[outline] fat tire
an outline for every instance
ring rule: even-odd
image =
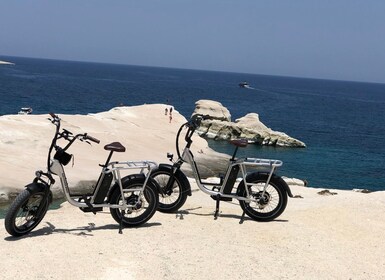
[[[149,180],[148,180],[142,197],[148,205],[146,210],[138,216],[132,217],[123,216],[122,225],[126,227],[136,227],[145,223],[154,215],[158,207],[159,199],[157,189],[155,185]],[[123,189],[127,189],[138,188],[142,187],[146,179],[143,177],[138,178],[138,177],[130,179],[127,177],[122,180]],[[121,197],[120,187],[115,187],[113,193],[111,194],[110,201],[111,204],[119,204]],[[120,223],[122,214],[121,209],[117,208],[110,208],[110,212],[112,216],[116,222]]]
[[[185,178],[181,174],[177,172],[174,176],[175,176],[174,189],[178,188],[179,192],[175,201],[168,203],[168,198],[169,200],[170,195],[164,194],[163,190],[167,183],[171,175],[171,169],[164,167],[160,166],[151,172],[151,178],[155,180],[159,187],[159,202],[158,211],[165,213],[173,213],[179,210],[183,206],[187,199],[188,194],[190,191],[190,187],[185,184]]]
[[[15,200],[13,201],[8,210],[5,217],[5,228],[9,234],[15,237],[23,236],[33,230],[41,221],[47,212],[51,197],[48,199],[46,199],[46,193],[44,185],[36,183],[33,183],[26,186],[26,189],[19,193]],[[18,214],[20,210],[28,216],[24,217],[25,221],[22,225],[17,225]],[[41,200],[38,205],[29,205],[30,199],[37,196],[41,196]],[[40,213],[34,213],[41,207],[42,207]],[[24,207],[34,207],[30,208],[21,209]],[[51,191],[48,195],[52,196]]]
[[[278,200],[277,204],[271,211],[265,212],[259,211],[259,209],[251,206],[250,203],[243,200],[239,201],[241,207],[248,216],[254,220],[264,222],[270,221],[275,219],[281,215],[286,208],[288,199],[284,180],[278,176],[273,175],[270,180],[269,185],[267,191],[271,196],[271,192],[275,192],[278,196]],[[260,183],[265,184],[268,179],[268,174],[258,173],[253,173],[248,175],[246,179],[248,183]],[[246,197],[247,193],[246,192],[244,181],[241,181],[238,187],[237,194],[242,197]]]

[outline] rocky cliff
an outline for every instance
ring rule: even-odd
[[[231,115],[228,109],[218,102],[210,100],[200,100],[196,102],[196,107],[192,115],[199,114],[210,115],[213,119],[203,121],[200,127],[197,131],[201,136],[213,139],[219,139],[226,140],[238,138],[245,138],[250,142],[262,145],[289,147],[305,147],[306,145],[301,141],[291,137],[282,132],[275,131],[269,128],[260,121],[258,113],[250,113],[243,117],[235,120],[235,122],[231,122]]]

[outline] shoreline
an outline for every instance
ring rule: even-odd
[[[100,172],[98,164],[105,159],[106,153],[103,149],[104,145],[111,142],[119,141],[127,146],[127,152],[113,155],[116,160],[151,160],[159,164],[169,162],[165,155],[170,151],[175,155],[175,133],[187,119],[174,109],[172,124],[164,113],[165,104],[152,104],[126,107],[115,107],[108,111],[84,115],[59,115],[63,120],[63,127],[75,133],[86,132],[102,141],[100,145],[74,145],[70,152],[76,156],[76,165],[72,168],[65,167],[70,186],[77,188],[94,179]],[[7,205],[16,192],[20,192],[33,178],[34,170],[45,170],[46,155],[50,141],[45,135],[52,135],[53,127],[47,120],[47,115],[35,115],[8,115],[0,116],[0,155],[3,159],[0,163],[0,170],[9,170],[9,166],[13,167],[11,171],[0,173],[0,205]],[[214,177],[224,172],[230,155],[219,153],[210,148],[207,141],[200,137],[195,137],[192,148],[198,164],[206,174],[205,177]],[[60,197],[61,187],[57,182],[53,188],[54,198]],[[184,164],[184,170],[187,176],[191,178],[191,170]],[[317,189],[339,189],[334,187],[320,187],[310,186]],[[294,184],[306,185],[304,180],[296,179],[300,181]],[[34,157],[34,161],[25,160]],[[94,155],[90,159],[89,154]],[[353,187],[350,191],[356,191]]]

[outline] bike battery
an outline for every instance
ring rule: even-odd
[[[95,195],[94,203],[98,204],[99,203],[103,203],[106,196],[109,190],[113,178],[113,174],[112,173],[108,173],[106,174],[101,174],[102,178],[102,181],[98,189],[97,188],[97,192]],[[99,178],[98,182],[99,182],[101,178]]]
[[[226,194],[231,194],[231,191],[234,185],[237,178],[238,173],[240,168],[239,169],[239,165],[234,165],[231,169],[231,171],[228,178],[225,186],[224,189],[223,193]]]

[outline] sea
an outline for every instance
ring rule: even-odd
[[[274,130],[283,132],[306,143],[306,148],[290,148],[249,145],[238,152],[239,156],[279,159],[285,162],[278,172],[282,176],[307,180],[308,186],[319,188],[385,190],[385,84],[315,79],[236,73],[97,63],[53,60],[0,56],[0,60],[13,62],[15,65],[0,65],[0,115],[17,114],[21,107],[33,107],[33,114],[45,114],[49,112],[60,114],[84,114],[102,112],[121,105],[131,106],[155,103],[169,104],[188,119],[195,109],[195,102],[201,99],[206,99],[218,101],[228,108],[234,121],[248,113],[258,113],[261,121],[267,126]],[[234,148],[227,142],[208,140],[210,147],[219,152],[231,154]],[[239,88],[238,83],[247,81],[251,88]]]

